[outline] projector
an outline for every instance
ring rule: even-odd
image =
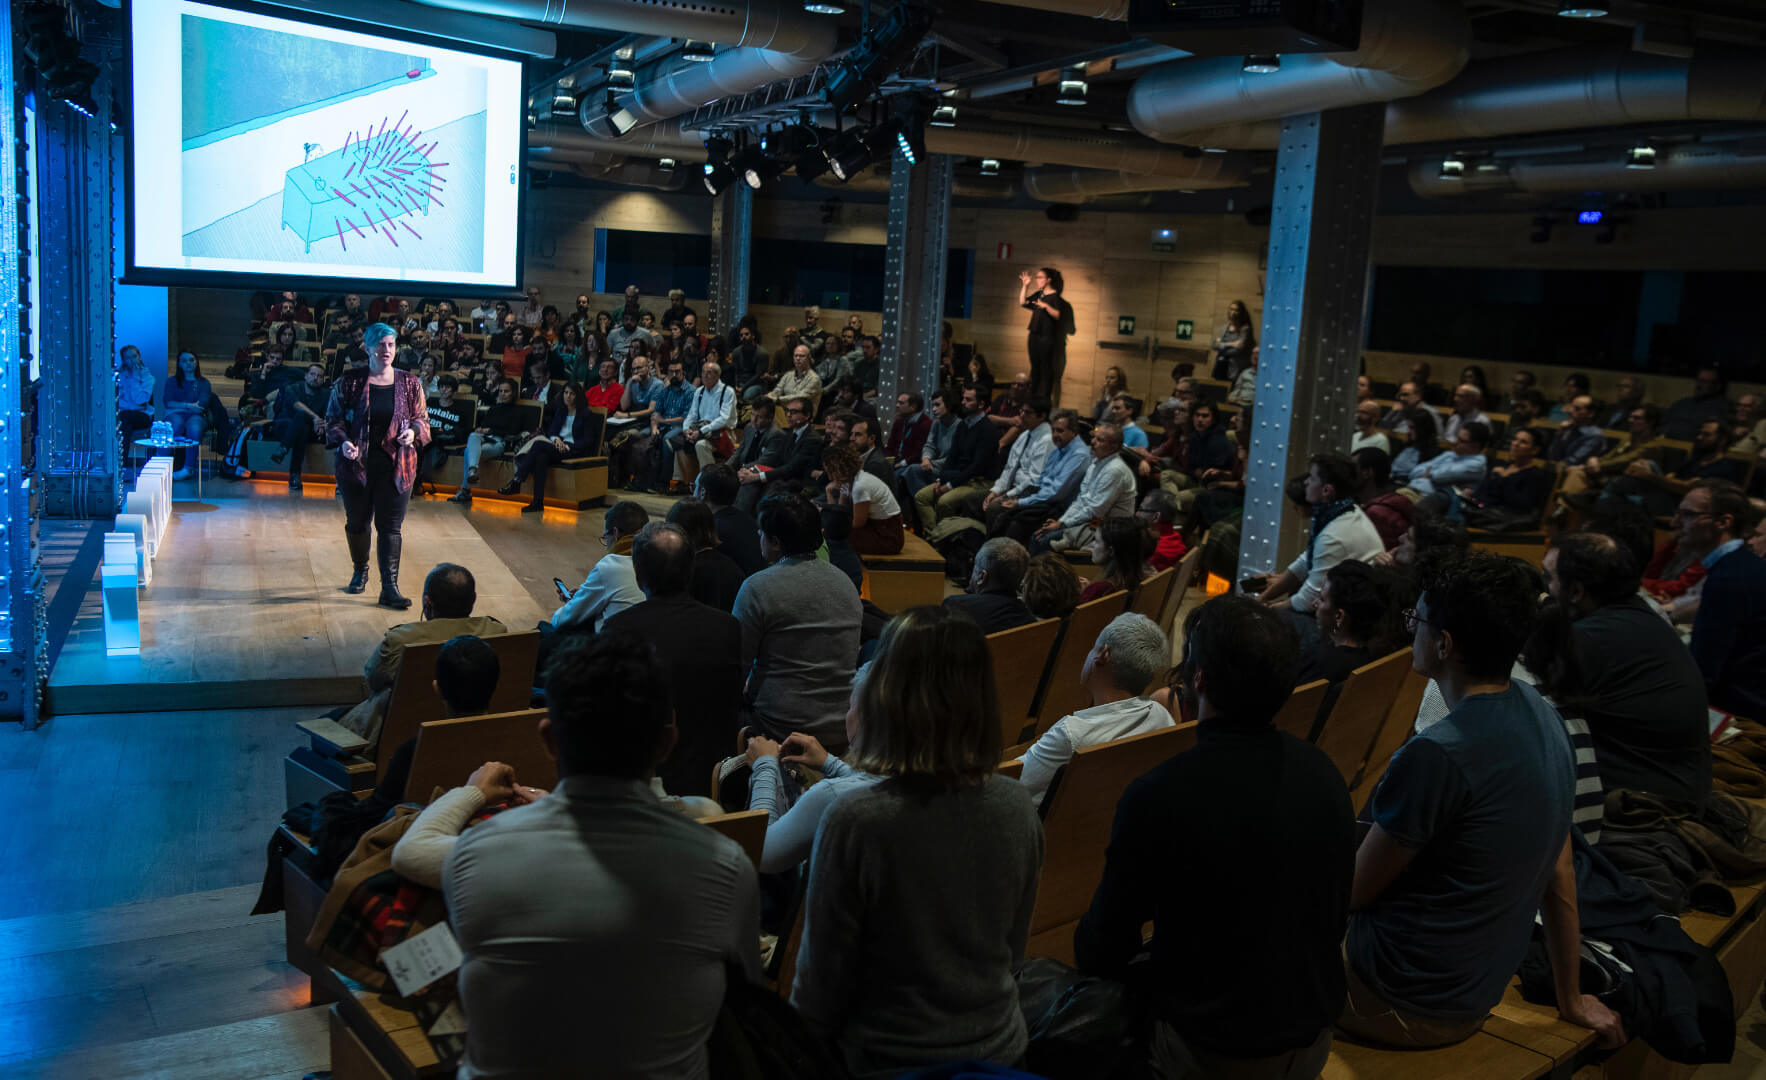
[[[1130,32],[1136,37],[1164,44],[1201,56],[1334,52],[1351,51],[1359,46],[1362,11],[1362,0],[1130,0],[1128,18]]]

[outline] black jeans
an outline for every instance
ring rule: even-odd
[[[533,481],[533,503],[543,503],[548,473],[550,468],[562,461],[566,452],[561,451],[551,442],[543,441],[535,444],[532,449],[516,457],[515,481],[517,485],[530,475]]]
[[[302,415],[274,420],[270,426],[270,438],[279,443],[289,455],[288,471],[290,476],[301,476],[307,446],[316,439],[310,418]]]
[[[352,533],[365,533],[371,522],[383,545],[402,539],[402,526],[411,493],[398,491],[394,463],[382,450],[374,448],[367,451],[367,482],[361,486],[338,476],[337,491],[346,515],[345,530]]]
[[[1059,388],[1059,381],[1065,366],[1065,336],[1040,335],[1032,334],[1027,336],[1027,350],[1031,371],[1031,398],[1036,399],[1052,399]]]

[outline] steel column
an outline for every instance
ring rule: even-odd
[[[897,153],[891,164],[891,182],[888,207],[879,381],[880,396],[890,401],[902,390],[917,390],[929,395],[938,388],[939,358],[948,266],[948,233],[954,157],[927,153],[912,167]]]
[[[1283,569],[1306,543],[1309,516],[1287,502],[1283,491],[1288,478],[1305,472],[1311,455],[1326,450],[1348,450],[1360,357],[1370,235],[1377,189],[1384,106],[1369,105],[1290,117],[1284,120],[1276,167],[1258,373],[1238,569],[1239,577]]]
[[[735,342],[735,324],[748,312],[751,262],[751,239],[753,215],[753,189],[744,182],[734,182],[714,198],[711,225],[712,251],[709,292],[708,333],[723,334],[728,341]]]

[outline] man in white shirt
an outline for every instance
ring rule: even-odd
[[[1456,390],[1454,396],[1454,410],[1447,418],[1443,432],[1443,437],[1448,443],[1452,443],[1461,427],[1465,424],[1475,422],[1490,426],[1489,416],[1481,409],[1482,401],[1482,393],[1477,386],[1470,384],[1462,384]]]
[[[710,464],[720,456],[727,457],[735,449],[728,431],[735,421],[736,393],[730,386],[721,382],[721,368],[715,362],[706,362],[701,369],[701,385],[695,390],[691,405],[681,427],[668,436],[670,448],[675,452],[678,471],[684,483],[691,484],[699,469]]]
[[[1005,465],[1000,475],[989,490],[972,492],[959,511],[965,516],[980,519],[995,505],[1007,499],[1016,499],[1034,492],[1053,446],[1051,427],[1048,417],[1050,406],[1046,399],[1031,399],[1024,403],[1014,420],[1018,435],[1012,440]]]
[[[1055,774],[1082,748],[1172,726],[1175,721],[1164,707],[1143,695],[1155,678],[1170,665],[1170,643],[1155,622],[1142,614],[1130,613],[1117,616],[1099,635],[1082,668],[1081,679],[1091,698],[1092,706],[1062,718],[1024,753],[1021,782],[1039,806]]]
[[[1377,449],[1391,457],[1393,445],[1387,434],[1378,427],[1383,411],[1377,401],[1368,400],[1358,403],[1356,413],[1356,429],[1352,436],[1350,451],[1351,456],[1363,449]]]
[[[552,630],[594,630],[599,621],[644,601],[645,597],[637,582],[630,555],[632,540],[648,521],[648,513],[640,503],[625,499],[606,511],[602,541],[609,552],[595,563],[581,586],[563,598],[564,602],[552,616]]]
[[[1133,515],[1136,489],[1134,473],[1121,458],[1121,429],[1109,422],[1095,426],[1091,447],[1093,459],[1088,466],[1077,495],[1060,518],[1047,520],[1033,537],[1032,552],[1088,547],[1102,522],[1112,516]]]
[[[542,289],[535,284],[526,290],[526,303],[518,314],[520,321],[530,327],[539,327],[543,321]]]
[[[1354,460],[1337,452],[1314,454],[1306,481],[1306,499],[1312,510],[1313,529],[1308,545],[1281,575],[1273,578],[1257,599],[1268,605],[1288,610],[1304,645],[1318,635],[1314,609],[1324,590],[1329,569],[1341,561],[1370,562],[1385,549],[1374,524],[1354,500],[1358,476]]]

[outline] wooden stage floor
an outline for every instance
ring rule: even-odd
[[[438,496],[413,498],[405,521],[401,589],[415,604],[407,613],[377,606],[378,576],[373,557],[368,591],[355,597],[341,591],[351,572],[339,508],[330,486],[310,482],[303,495],[290,493],[281,481],[206,482],[201,503],[194,498],[194,484],[182,483],[151,585],[140,591],[142,645],[139,657],[107,657],[104,650],[99,584],[93,576],[48,682],[47,711],[52,714],[347,703],[361,698],[363,664],[388,626],[418,619],[423,578],[437,562],[457,562],[477,578],[477,613],[494,616],[512,628],[531,628],[556,608],[552,576],[577,584],[600,554],[601,511],[546,510],[543,516],[519,514],[517,503],[481,499],[465,507]]]

